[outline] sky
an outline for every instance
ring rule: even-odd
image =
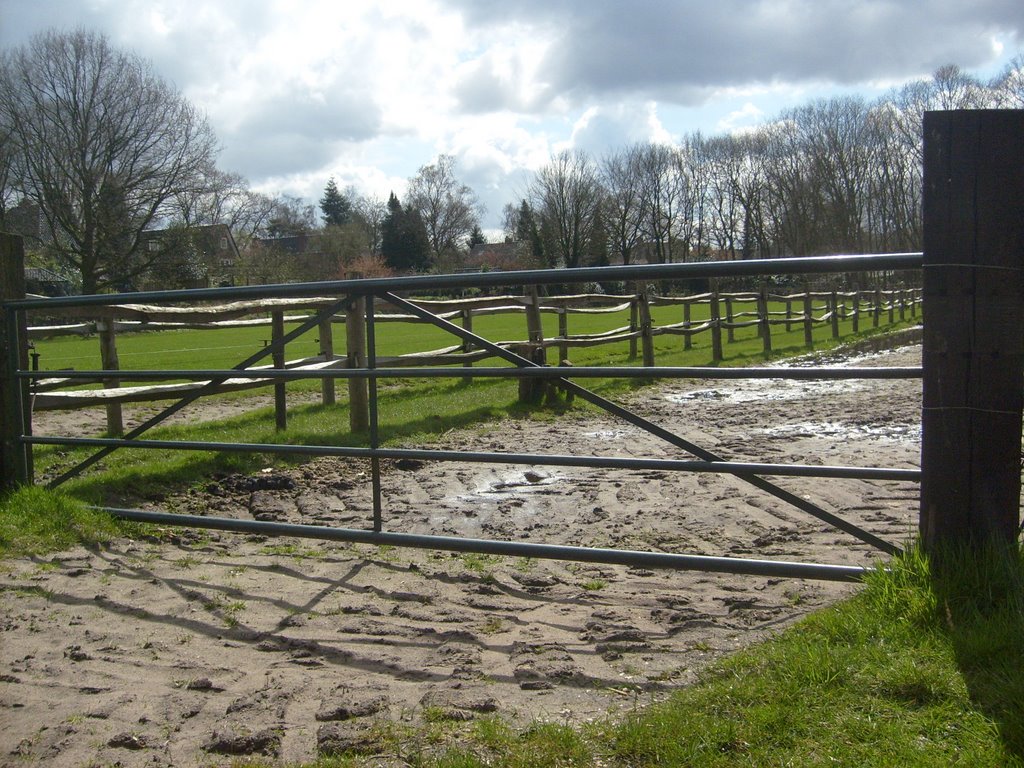
[[[393,190],[401,199],[409,178],[441,153],[454,155],[458,174],[485,206],[485,230],[499,231],[503,205],[520,201],[533,174],[561,150],[579,148],[598,158],[639,141],[674,142],[695,131],[713,135],[748,129],[814,99],[856,94],[871,100],[950,63],[988,80],[1024,49],[1024,2],[1017,0],[413,0],[0,0],[0,49],[20,45],[42,30],[83,28],[104,33],[113,44],[149,60],[157,73],[205,112],[221,144],[218,167],[244,175],[254,189],[273,195],[285,193],[316,203],[329,179],[383,199]]]

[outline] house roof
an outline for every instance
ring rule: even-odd
[[[495,270],[512,270],[524,268],[528,257],[528,245],[523,242],[507,242],[503,243],[486,243],[474,245],[466,259],[466,266],[473,268]]]

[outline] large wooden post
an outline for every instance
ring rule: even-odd
[[[30,482],[30,462],[27,449],[18,441],[28,430],[23,403],[25,389],[14,376],[16,367],[27,368],[27,349],[22,342],[26,332],[24,320],[16,325],[5,309],[0,306],[0,491],[10,490]],[[23,239],[16,236],[0,232],[0,301],[24,298],[25,294]]]
[[[950,543],[1015,542],[1019,526],[1024,307],[1024,110],[926,112],[924,119],[924,341],[923,350],[922,473],[920,529],[924,546],[933,552]]]

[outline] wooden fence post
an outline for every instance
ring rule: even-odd
[[[876,286],[874,293],[873,318],[873,327],[875,328],[879,327],[880,317],[882,310],[882,292],[880,288]]]
[[[630,325],[629,323],[631,337],[629,341],[629,359],[632,360],[636,359],[638,349],[636,337],[632,335],[637,332],[639,323],[638,316],[638,305],[640,290],[639,283],[634,283],[633,291],[634,295],[630,302]]]
[[[1022,374],[1024,370],[1024,146],[1024,112],[1017,110],[980,110],[924,113],[924,193],[923,198],[924,294],[923,386],[920,531],[925,548],[937,554],[945,544],[967,542],[978,546],[994,540],[1012,546],[1018,534],[1021,481]]]
[[[100,346],[101,368],[106,371],[119,371],[119,361],[116,343],[115,320],[109,315],[97,320],[96,324],[98,332]],[[107,432],[110,437],[121,437],[124,432],[122,407],[120,403],[110,403],[105,406],[106,414]],[[120,381],[116,377],[103,380],[104,389],[113,389],[120,387]]]
[[[535,363],[542,365],[547,365],[546,349],[543,344],[544,336],[540,306],[540,298],[536,286],[531,286],[527,294],[526,315],[528,339],[527,356]],[[520,379],[520,401],[536,404],[542,401],[549,383],[539,379]]]
[[[567,339],[569,334],[568,325],[568,312],[567,305],[563,304],[559,309],[558,316],[558,334],[562,339]],[[559,359],[558,364],[561,365],[569,362],[569,348],[568,343],[562,343],[559,348]]]
[[[726,330],[727,330],[726,339],[727,343],[734,343],[735,339],[735,335],[733,326],[734,320],[734,316],[732,306],[732,301],[731,297],[724,297]]]
[[[639,295],[638,300],[638,313],[640,324],[642,355],[642,364],[646,367],[653,367],[655,364],[655,359],[652,329],[652,322],[650,310],[650,306],[647,294],[644,292]]]
[[[333,329],[332,316],[328,316],[321,319],[318,330],[319,336],[320,353],[325,361],[329,362],[334,359]],[[336,404],[336,393],[335,380],[331,378],[322,378],[321,383],[321,398],[323,406],[330,406]]]
[[[27,337],[26,322],[19,322],[20,328],[14,329],[6,310],[0,307],[0,395],[0,491],[6,491],[31,482],[30,455],[27,447],[19,443],[19,439],[30,431],[23,403],[28,390],[13,376],[17,367],[28,368],[27,347],[22,341]],[[20,237],[0,232],[0,301],[25,298],[23,239]]]
[[[792,329],[792,311],[793,303],[791,299],[787,298],[785,304],[786,320],[785,325],[785,329],[788,334]]]
[[[760,324],[760,332],[763,342],[763,350],[766,357],[771,356],[772,348],[771,330],[769,308],[769,291],[768,284],[764,282],[758,297],[758,312]]]
[[[721,320],[719,308],[719,299],[718,284],[717,280],[711,280],[710,315],[712,342],[712,361],[719,362],[724,359],[722,343],[721,324]]]
[[[365,297],[357,297],[351,303],[346,314],[346,362],[349,369],[365,368],[367,364]],[[350,429],[354,432],[362,432],[369,429],[368,383],[365,378],[349,378]]]
[[[271,342],[274,347],[272,355],[273,368],[280,369],[285,369],[286,357],[284,346],[278,346],[284,338],[284,311],[276,310],[271,313]],[[278,431],[283,431],[287,429],[287,417],[286,384],[282,379],[273,384],[275,413],[275,426]]]
[[[463,308],[460,312],[461,324],[463,329],[472,333],[472,318],[473,316],[471,308]],[[462,352],[466,354],[472,351],[473,346],[471,342],[467,340],[463,340],[462,347]],[[471,376],[466,376],[461,380],[466,384],[472,383],[473,379]],[[472,362],[465,362],[462,367],[472,368]]]
[[[860,293],[856,288],[853,292],[852,303],[852,309],[851,313],[852,317],[852,330],[854,334],[859,333],[860,301]]]
[[[805,282],[804,286],[803,303],[804,337],[805,347],[809,349],[813,349],[813,303],[809,285]]]
[[[832,338],[837,341],[840,337],[840,323],[838,297],[838,293],[835,286],[833,286],[829,297],[829,304],[831,331]]]
[[[685,331],[691,329],[691,303],[688,301],[684,301],[683,306],[683,323]],[[683,347],[685,352],[692,349],[692,335],[689,333],[684,333],[684,343]]]

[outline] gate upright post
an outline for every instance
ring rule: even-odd
[[[937,553],[945,545],[964,542],[976,546],[990,542],[1015,543],[1019,525],[1022,380],[1024,369],[1024,141],[1024,110],[975,110],[925,113],[924,119],[923,272],[924,329],[920,531],[925,549]]]
[[[27,446],[20,444],[20,438],[27,434],[23,401],[25,389],[14,376],[17,367],[27,368],[27,350],[22,343],[26,329],[24,320],[18,320],[0,306],[0,491],[7,491],[30,482],[30,464]],[[25,292],[23,239],[17,236],[0,232],[0,301],[24,298]]]

